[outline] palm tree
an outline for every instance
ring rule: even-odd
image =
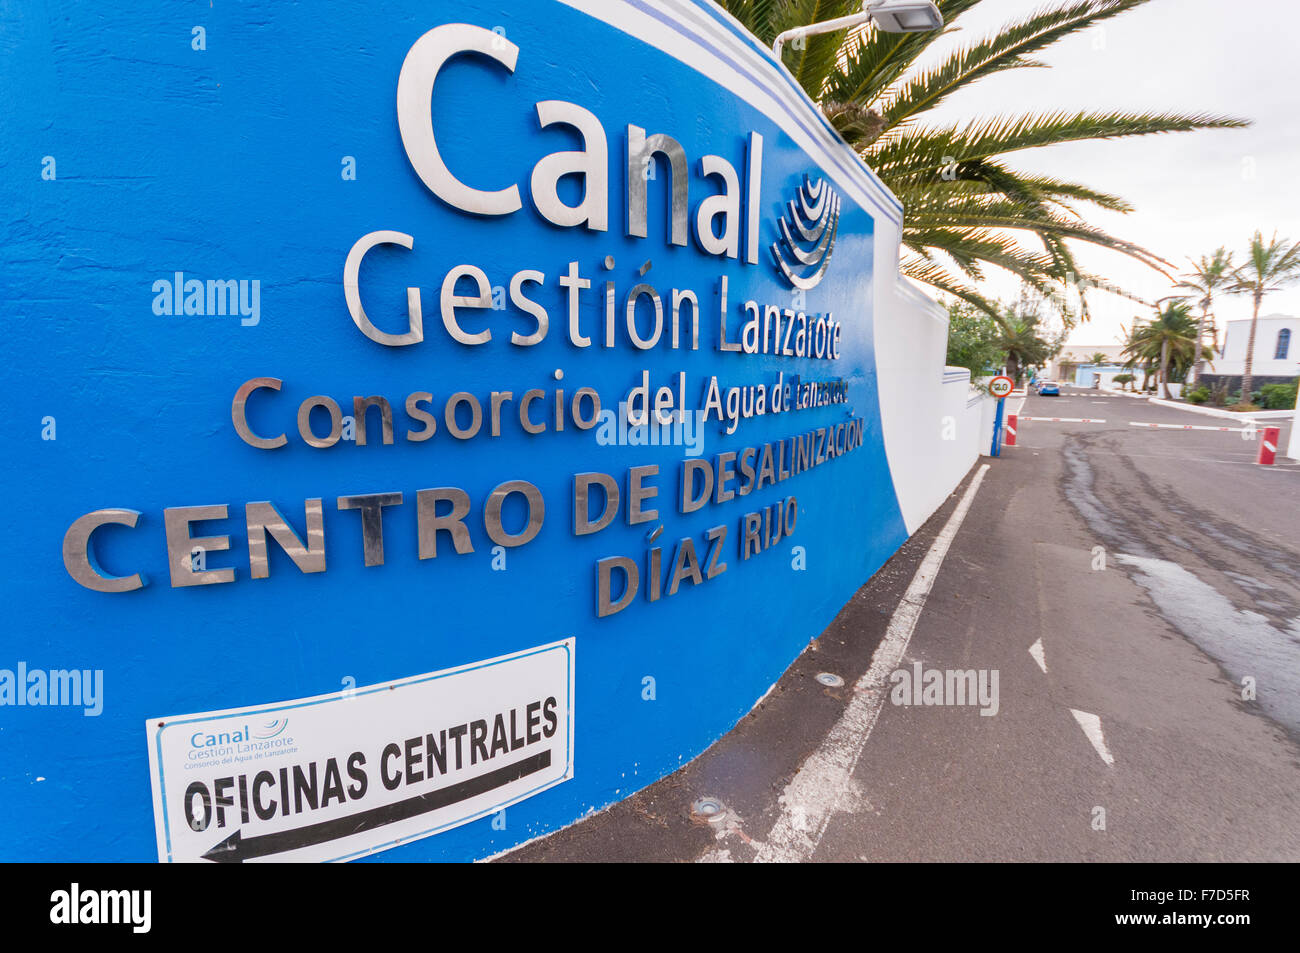
[[[1102,352],[1094,352],[1089,359],[1089,363],[1096,365],[1099,365],[1107,363],[1109,359]]]
[[[1191,262],[1192,268],[1175,287],[1190,291],[1197,296],[1201,313],[1197,328],[1197,342],[1203,341],[1206,322],[1213,319],[1213,297],[1216,292],[1227,288],[1233,281],[1232,254],[1221,246],[1211,256],[1203,256],[1197,261]],[[1194,362],[1193,382],[1199,382],[1203,361],[1198,356]],[[1215,332],[1215,345],[1217,348],[1217,326]]]
[[[1289,245],[1285,239],[1279,241],[1276,232],[1266,246],[1261,233],[1258,229],[1251,241],[1246,262],[1233,272],[1233,280],[1228,292],[1252,295],[1253,310],[1248,340],[1241,387],[1241,404],[1251,404],[1253,377],[1253,357],[1260,306],[1265,294],[1283,288],[1300,278],[1300,242]]]
[[[810,37],[782,51],[786,67],[832,124],[904,204],[902,273],[998,316],[998,309],[974,288],[988,264],[1011,271],[1040,294],[1058,299],[1062,286],[1079,288],[1082,317],[1088,318],[1086,287],[1105,283],[1079,270],[1068,241],[1076,240],[1119,251],[1164,272],[1168,263],[1145,249],[1088,224],[1076,207],[1082,204],[1125,213],[1133,208],[1121,198],[1079,183],[1013,169],[1004,160],[1008,154],[1058,143],[1248,125],[1242,120],[1204,114],[1086,111],[991,117],[954,125],[923,125],[917,120],[956,92],[998,72],[1046,65],[1035,58],[1046,46],[1142,5],[1150,0],[1070,0],[1025,16],[921,69],[916,65],[940,33],[887,34],[870,27]],[[860,0],[720,0],[726,9],[766,45],[782,30],[855,13],[863,6]],[[949,29],[982,0],[936,0]],[[1015,235],[1035,237],[1041,248],[1021,246]]]
[[[1135,317],[1133,326],[1129,329],[1125,346],[1122,353],[1128,357],[1125,366],[1131,369],[1141,368],[1144,374],[1142,391],[1146,391],[1151,372],[1157,358],[1151,353],[1151,341],[1142,333],[1143,325],[1140,318]]]
[[[1133,326],[1125,332],[1126,336],[1125,345],[1121,353],[1126,359],[1123,366],[1131,370],[1142,369],[1144,376],[1141,391],[1146,391],[1154,360],[1146,351],[1146,344],[1139,334],[1141,318],[1135,318]]]
[[[1149,324],[1134,325],[1124,350],[1133,360],[1144,359],[1147,367],[1157,366],[1165,400],[1171,397],[1168,386],[1171,363],[1178,369],[1184,369],[1196,361],[1198,350],[1204,352],[1203,344],[1198,348],[1195,323],[1190,315],[1190,307],[1185,301],[1171,301]]]
[[[1059,349],[1059,341],[1054,342],[1039,336],[1039,317],[1035,314],[1024,314],[1011,307],[1006,307],[997,318],[1002,330],[997,340],[998,349],[1006,355],[1007,372],[1019,387],[1026,366],[1043,366]]]
[[[1071,352],[1066,354],[1061,357],[1058,363],[1058,371],[1059,379],[1063,381],[1068,380],[1072,380],[1077,366],[1080,362],[1078,357]]]

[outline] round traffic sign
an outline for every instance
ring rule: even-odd
[[[1014,382],[1010,377],[1004,376],[997,376],[989,382],[988,389],[991,395],[998,398],[1003,398],[1009,395],[1014,388]]]

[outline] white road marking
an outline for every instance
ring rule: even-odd
[[[1027,416],[1022,416],[1017,419],[1024,421],[1059,422],[1097,423],[1102,424],[1107,423],[1106,419],[1075,418],[1045,417]]]
[[[1113,765],[1115,760],[1108,748],[1105,741],[1099,716],[1078,710],[1071,709],[1072,714],[1098,754],[1107,765]]]
[[[1047,666],[1045,660],[1045,652],[1041,637],[1030,647],[1028,651],[1043,672],[1047,673]]]
[[[1129,426],[1144,427],[1152,429],[1164,429],[1245,433],[1257,433],[1260,428],[1241,428],[1186,425],[1140,422],[1129,421]]]
[[[697,862],[706,863],[732,863],[732,858],[729,850],[723,848],[707,852]]]
[[[806,759],[779,799],[780,813],[765,843],[757,845],[756,862],[800,862],[809,859],[817,848],[833,815],[856,791],[852,777],[888,694],[887,683],[890,674],[898,669],[943,560],[965,517],[990,464],[982,465],[920,565],[890,621],[887,632],[873,655],[869,669],[856,683],[847,709],[818,748]]]

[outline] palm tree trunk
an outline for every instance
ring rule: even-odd
[[[1160,378],[1163,390],[1165,400],[1171,399],[1168,383],[1169,343],[1167,336],[1161,343],[1161,351]]]
[[[1194,384],[1199,386],[1203,360],[1202,355],[1203,351],[1202,344],[1205,324],[1207,319],[1208,303],[1202,308],[1202,314],[1198,322],[1194,355],[1194,365],[1191,379],[1186,386],[1190,387]]]
[[[1257,291],[1253,298],[1253,313],[1248,338],[1247,347],[1243,369],[1240,403],[1251,403],[1253,379],[1253,354],[1256,337],[1257,323],[1263,294]]]

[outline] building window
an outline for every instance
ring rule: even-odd
[[[1283,328],[1278,334],[1274,360],[1285,360],[1288,356],[1291,331],[1289,328]]]

